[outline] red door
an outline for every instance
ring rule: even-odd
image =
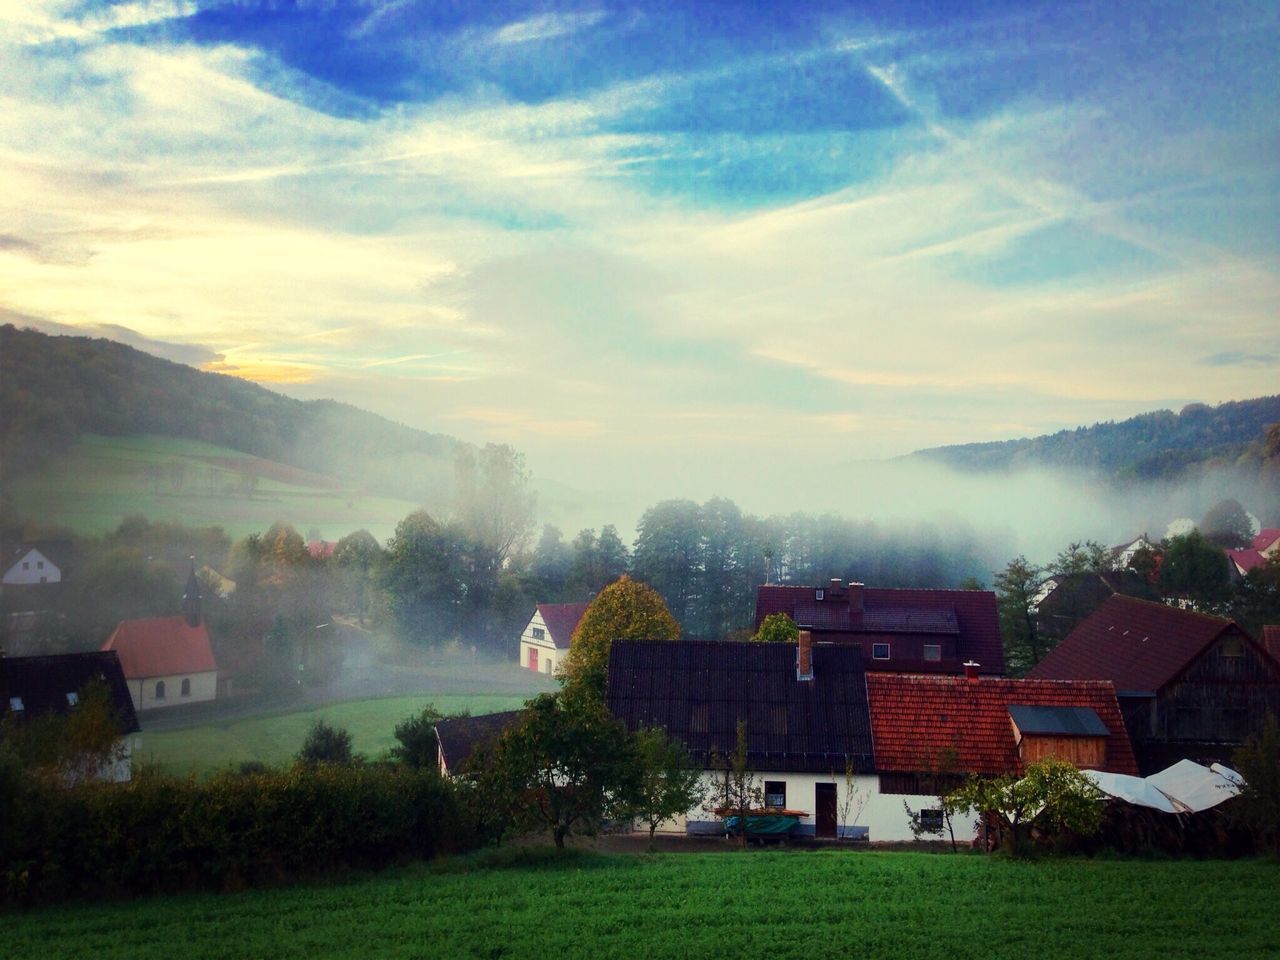
[[[538,657],[538,649],[530,647],[529,650],[529,659],[528,666],[530,670],[537,672],[539,668]]]

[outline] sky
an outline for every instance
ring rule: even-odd
[[[0,0],[0,320],[108,336],[305,399],[333,396],[419,428],[520,448],[535,474],[587,489],[698,498],[766,491],[785,501],[791,480],[935,445],[1033,435],[1157,409],[1276,393],[1280,380],[1280,7],[1266,3],[489,3],[400,1],[164,0],[122,3]]]

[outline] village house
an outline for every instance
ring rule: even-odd
[[[140,727],[119,659],[114,652],[89,652],[48,656],[16,657],[0,656],[0,720],[21,723],[52,715],[66,716],[79,707],[79,699],[88,684],[95,682],[103,684],[109,693],[112,709],[119,725],[119,740],[106,765],[92,772],[92,776],[108,782],[126,782],[132,777],[132,755],[139,745]]]
[[[770,614],[785,613],[803,630],[811,630],[815,643],[851,644],[860,648],[867,671],[961,674],[966,660],[981,663],[985,673],[998,676],[1005,672],[996,596],[991,591],[869,588],[862,583],[836,580],[820,587],[767,585],[757,588],[755,628]]]
[[[1120,594],[1153,600],[1158,596],[1155,587],[1136,571],[1123,569],[1104,571],[1089,571],[1048,578],[1044,583],[1034,611],[1037,627],[1041,637],[1051,642],[1057,642],[1066,637],[1082,621],[1096,610],[1108,597]]]
[[[0,557],[0,584],[7,587],[49,585],[59,583],[65,578],[73,546],[67,541],[39,541],[19,544],[6,544]]]
[[[1225,551],[1233,566],[1233,573],[1241,578],[1255,568],[1280,555],[1280,528],[1269,528],[1262,530],[1256,535],[1248,548],[1238,549],[1230,549]]]
[[[506,711],[487,715],[445,718],[436,724],[437,758],[439,773],[445,777],[465,776],[467,763],[478,750],[493,746],[504,731],[519,720],[522,711]]]
[[[115,651],[119,656],[135,710],[162,709],[214,699],[217,694],[218,670],[201,610],[200,588],[193,569],[189,576],[183,600],[184,615],[180,616],[158,617],[122,621],[102,646],[102,651]]]
[[[573,633],[589,605],[588,602],[563,604],[538,604],[530,620],[521,635],[519,646],[519,665],[535,672],[552,675],[559,671],[568,652]]]
[[[1116,594],[1110,598],[1031,671],[1028,677],[1045,680],[1107,680],[1113,682],[1142,774],[1156,773],[1183,758],[1206,764],[1229,761],[1233,751],[1251,733],[1261,729],[1268,713],[1280,716],[1280,663],[1234,621]]]

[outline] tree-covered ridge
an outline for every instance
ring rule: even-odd
[[[158,358],[111,340],[47,335],[6,324],[0,327],[0,458],[4,472],[21,470],[68,449],[83,433],[113,436],[152,434],[198,440],[335,477],[362,488],[419,500],[435,499],[448,491],[454,475],[453,455],[461,443],[454,438],[413,429],[351,406],[330,400],[298,401],[236,377],[206,372]]]
[[[1280,395],[1228,402],[1213,406],[1192,403],[1177,413],[1164,409],[1118,422],[1110,421],[1033,438],[947,446],[918,451],[910,456],[935,460],[957,468],[979,471],[1009,470],[1024,467],[1072,467],[1114,477],[1144,480],[1177,477],[1202,464],[1264,459],[1269,427],[1280,423]]]

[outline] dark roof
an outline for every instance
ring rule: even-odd
[[[492,745],[507,728],[516,724],[523,712],[516,710],[471,717],[446,718],[435,725],[435,731],[447,772],[458,773],[479,747]]]
[[[1104,737],[1110,732],[1093,708],[1078,706],[1052,706],[1025,704],[1010,704],[1007,711],[1020,732],[1024,735]]]
[[[73,543],[69,540],[35,540],[37,541],[7,542],[0,548],[3,552],[0,562],[0,574],[5,573],[25,555],[33,549],[37,550],[57,566],[60,572],[65,576],[74,559],[75,551]]]
[[[861,588],[861,608],[849,601],[850,591],[843,587],[827,586],[766,585],[758,587],[755,622],[756,630],[767,615],[785,612],[800,626],[817,632],[846,633],[853,640],[860,634],[919,634],[956,637],[957,663],[972,659],[981,664],[984,673],[1001,674],[1005,668],[995,593],[974,590]],[[817,589],[823,590],[824,600],[816,600]],[[954,665],[944,664],[936,669],[957,669]],[[924,663],[919,669],[935,669]]]
[[[537,604],[537,610],[541,616],[556,647],[562,649],[569,648],[572,636],[578,624],[589,605],[589,602],[563,604]]]
[[[89,682],[99,680],[107,684],[110,691],[113,708],[120,722],[123,734],[141,731],[119,658],[114,652],[90,652],[47,656],[19,657],[0,657],[0,718],[17,714],[11,698],[20,698],[22,703],[21,715],[38,716],[51,713],[66,714],[73,708],[69,694],[77,694]]]
[[[1175,678],[1219,637],[1231,631],[1249,640],[1248,634],[1230,620],[1116,594],[1108,599],[1028,673],[1031,678],[1063,680],[1086,679],[1111,680],[1119,691],[1157,691]]]
[[[888,772],[928,772],[949,749],[956,752],[955,772],[994,775],[1021,771],[1021,762],[1010,719],[1013,710],[1027,707],[1088,707],[1099,719],[1107,736],[1105,771],[1137,775],[1138,769],[1112,683],[1101,681],[1047,681],[982,677],[973,681],[963,677],[868,673],[867,683],[877,769]]]
[[[813,650],[813,680],[801,681],[796,676],[797,645],[791,644],[618,640],[611,646],[607,686],[607,706],[628,728],[659,727],[684,744],[700,763],[706,764],[712,750],[726,756],[735,750],[737,722],[745,719],[749,762],[755,770],[827,773],[843,773],[849,760],[859,773],[873,770],[870,729],[861,652],[855,647],[815,643]]]

